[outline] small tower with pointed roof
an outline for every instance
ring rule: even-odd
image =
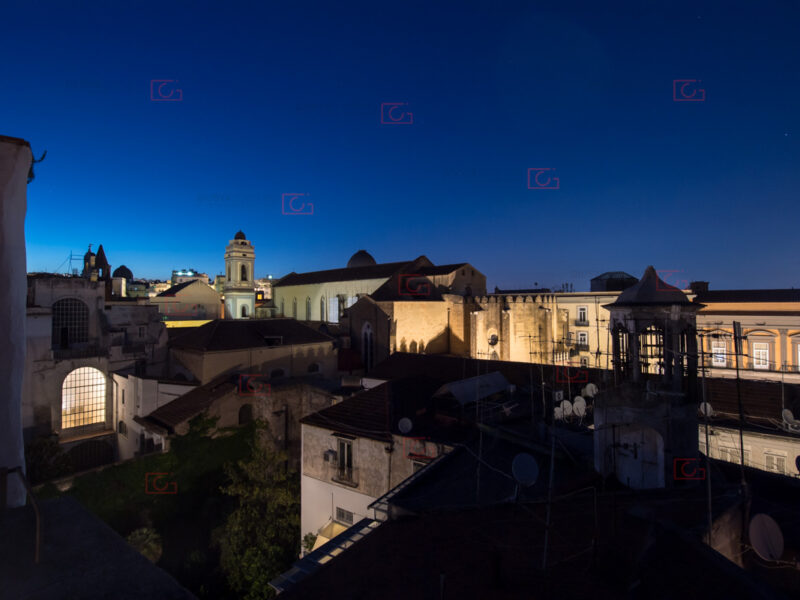
[[[704,306],[691,302],[683,292],[660,279],[651,265],[638,283],[628,288],[613,303],[603,306],[610,311],[610,330],[613,346],[614,386],[595,397],[594,416],[595,467],[604,476],[614,474],[621,483],[636,489],[671,487],[683,478],[675,476],[675,466],[682,461],[695,461],[698,451],[698,420],[696,312]]]
[[[255,311],[255,300],[254,265],[255,255],[254,248],[251,242],[247,240],[245,234],[240,230],[235,234],[234,239],[229,241],[225,254],[226,269],[223,290],[225,301],[225,318],[234,319],[253,318]]]

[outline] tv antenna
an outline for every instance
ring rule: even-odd
[[[778,561],[781,557],[784,551],[784,538],[780,527],[773,518],[763,513],[759,513],[752,518],[749,527],[749,537],[752,545],[758,556],[767,561]]]

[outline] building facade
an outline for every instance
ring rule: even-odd
[[[238,231],[230,242],[226,249],[225,256],[226,272],[224,287],[225,319],[246,319],[255,317],[255,290],[254,267],[255,254],[253,246],[242,231]]]

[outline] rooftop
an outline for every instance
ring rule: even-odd
[[[170,347],[190,350],[211,351],[227,351],[263,347],[332,342],[333,338],[290,318],[277,318],[273,319],[244,319],[240,320],[222,319],[214,320],[199,327],[192,328],[171,339]]]

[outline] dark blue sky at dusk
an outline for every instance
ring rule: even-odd
[[[366,249],[380,262],[410,260],[424,253],[436,264],[469,262],[487,275],[489,288],[548,286],[570,281],[583,291],[592,276],[615,269],[640,277],[647,265],[675,272],[672,279],[709,280],[712,288],[798,287],[800,268],[799,216],[800,180],[800,3],[795,1],[739,2],[343,2],[45,2],[32,0],[5,4],[0,42],[3,93],[0,97],[0,134],[28,139],[36,156],[48,151],[28,189],[27,241],[28,271],[54,271],[72,251],[82,255],[89,243],[103,245],[113,269],[125,263],[137,277],[167,278],[174,268],[194,267],[211,275],[223,272],[225,246],[241,228],[256,247],[256,276],[342,267],[357,249]],[[528,189],[528,168],[552,168],[560,189]],[[381,124],[381,104],[403,101],[414,122]],[[284,193],[305,193],[314,214],[281,214]],[[151,80],[175,80],[160,91],[180,100],[151,99]],[[700,80],[680,91],[679,79]]]

